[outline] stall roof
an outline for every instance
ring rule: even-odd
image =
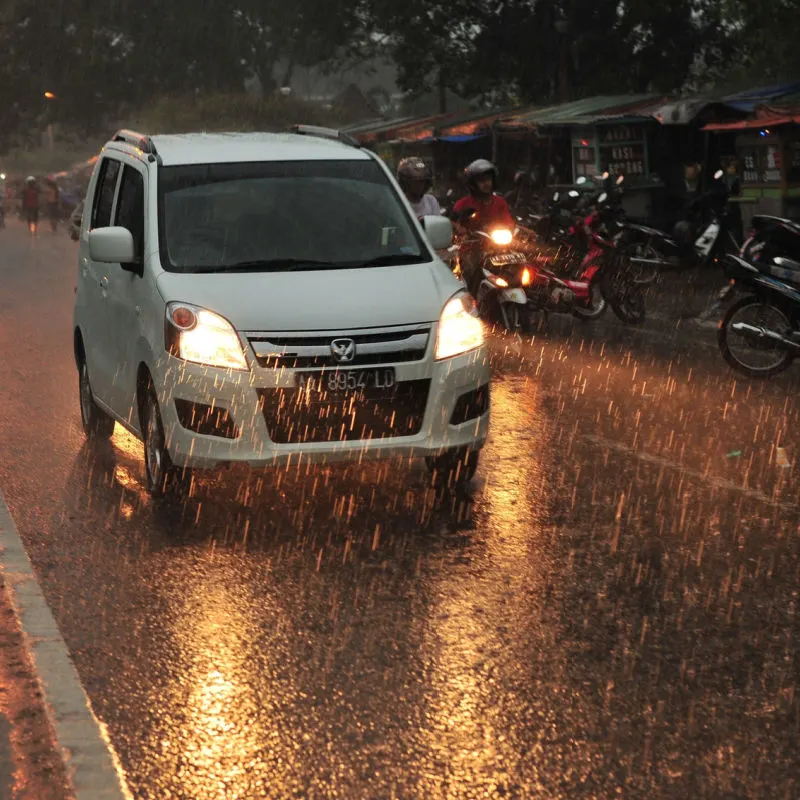
[[[703,127],[702,131],[730,132],[750,130],[756,130],[792,124],[800,124],[800,114],[796,111],[795,113],[777,114],[753,119],[749,119],[726,123],[712,123]]]
[[[496,121],[509,118],[520,112],[519,108],[506,108],[504,109],[494,109],[471,113],[457,117],[438,127],[439,138],[446,139],[454,137],[473,136],[480,131],[487,129]]]
[[[800,82],[788,82],[764,87],[752,88],[734,93],[727,93],[723,91],[710,92],[666,103],[654,111],[654,117],[664,125],[682,125],[689,124],[706,109],[712,106],[721,106],[742,113],[752,113],[758,106],[779,100],[800,92]]]
[[[759,106],[782,99],[800,92],[800,82],[794,81],[744,91],[724,97],[722,103],[744,112],[752,112]]]
[[[545,126],[558,126],[585,125],[608,119],[638,118],[649,118],[656,103],[664,96],[651,94],[639,94],[637,95],[604,95],[587,98],[569,103],[530,110],[512,117],[511,121],[532,127]]]
[[[389,138],[397,138],[394,134],[433,124],[439,121],[451,118],[454,114],[439,114],[433,115],[400,117],[389,120],[384,119],[367,121],[341,129],[359,140],[368,141],[383,135],[389,135]]]

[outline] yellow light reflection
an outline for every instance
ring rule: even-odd
[[[432,593],[438,601],[432,610],[423,651],[433,653],[434,667],[430,677],[428,725],[424,733],[429,742],[431,761],[418,766],[425,797],[458,797],[461,786],[481,790],[492,796],[503,775],[512,776],[521,757],[519,748],[509,735],[508,716],[497,705],[498,698],[515,682],[519,653],[514,653],[515,644],[508,640],[504,625],[514,626],[513,618],[533,617],[536,612],[526,607],[525,601],[541,582],[542,565],[536,554],[546,510],[542,484],[547,438],[533,388],[509,380],[493,385],[492,416],[504,424],[494,426],[492,439],[485,454],[493,463],[484,491],[489,529],[481,543],[480,566],[455,564],[442,568]],[[447,763],[447,775],[436,764],[436,754]]]
[[[263,631],[257,630],[253,621],[264,615],[265,596],[254,597],[246,580],[237,581],[229,562],[224,572],[203,565],[204,574],[182,586],[185,600],[171,624],[174,643],[179,653],[176,665],[181,671],[170,680],[166,697],[154,698],[154,702],[162,702],[167,715],[161,735],[167,761],[177,766],[176,772],[170,779],[183,796],[199,800],[215,800],[222,797],[244,800],[263,795],[253,788],[268,777],[271,797],[278,797],[291,779],[289,770],[294,758],[294,744],[281,733],[288,728],[272,717],[282,698],[269,698],[269,688],[274,683],[262,673],[269,660],[252,650],[254,642],[264,641]]]

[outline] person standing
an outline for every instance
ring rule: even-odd
[[[34,176],[27,176],[22,192],[21,199],[21,203],[23,214],[23,218],[27,225],[31,235],[35,236],[37,232],[40,201],[40,191]]]

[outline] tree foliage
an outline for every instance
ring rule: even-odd
[[[161,4],[139,0],[53,0],[0,0],[0,140],[16,131],[40,130],[46,121],[64,121],[88,132],[123,110],[140,107],[159,97],[242,93],[247,80],[257,76],[267,93],[290,79],[293,68],[380,53],[390,55],[397,64],[400,86],[414,97],[435,89],[444,99],[449,89],[464,97],[515,98],[543,103],[600,93],[673,92],[705,75],[763,81],[800,76],[800,53],[793,38],[800,25],[800,0],[772,0],[766,5],[755,0],[553,0],[263,0],[171,0]],[[55,102],[43,99],[46,90],[57,95]]]

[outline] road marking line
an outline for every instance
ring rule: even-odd
[[[31,659],[42,694],[45,711],[56,738],[56,747],[62,757],[76,800],[134,800],[125,782],[124,772],[111,744],[104,724],[95,716],[51,611],[44,597],[10,512],[0,490],[0,567],[8,589],[9,599],[23,634],[23,645]]]
[[[661,456],[653,455],[616,441],[595,435],[586,435],[579,437],[585,442],[612,450],[651,464],[679,471],[686,475],[699,481],[709,483],[712,487],[724,490],[737,492],[767,505],[787,511],[798,511],[798,504],[779,501],[757,490],[748,488],[729,480],[709,475]]]

